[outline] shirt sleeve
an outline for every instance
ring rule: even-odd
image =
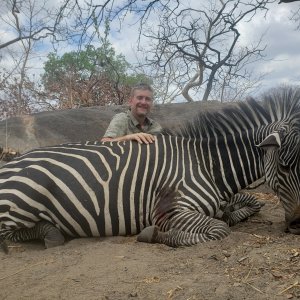
[[[114,138],[126,135],[127,131],[127,122],[128,122],[126,113],[118,113],[120,114],[116,114],[111,121],[103,137],[107,137]]]

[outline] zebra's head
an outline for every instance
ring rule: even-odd
[[[282,203],[285,211],[285,218],[288,231],[295,234],[300,234],[300,130],[299,125],[290,123],[290,125],[281,128],[268,135],[258,146],[265,150],[264,159],[264,165],[266,180],[270,187],[276,192]]]

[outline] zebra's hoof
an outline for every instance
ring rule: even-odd
[[[61,233],[56,227],[48,232],[47,233],[44,239],[45,246],[47,249],[50,248],[58,246],[63,245],[65,241],[64,237]]]
[[[137,237],[137,241],[141,242],[150,243],[155,243],[155,240],[158,234],[158,227],[156,226],[149,226],[142,230],[140,234]]]

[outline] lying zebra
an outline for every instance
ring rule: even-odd
[[[267,97],[261,103],[251,99],[223,109],[217,112],[201,113],[192,121],[183,126],[176,134],[158,135],[154,144],[142,145],[135,142],[84,143],[60,145],[33,150],[6,164],[0,171],[0,238],[4,249],[6,240],[21,241],[36,239],[44,240],[46,248],[63,244],[65,236],[80,237],[123,235],[139,234],[138,241],[163,243],[172,246],[190,245],[206,241],[224,238],[230,233],[229,227],[260,210],[260,205],[252,196],[238,192],[263,176],[281,199],[285,212],[287,228],[291,233],[300,234],[300,133],[300,90],[286,89]]]

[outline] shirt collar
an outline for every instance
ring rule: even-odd
[[[131,110],[127,110],[129,111],[127,113],[134,125],[134,126],[138,126],[139,124],[139,123],[136,119],[132,114]],[[153,124],[153,120],[151,118],[147,117],[145,119],[145,125],[151,125]]]

